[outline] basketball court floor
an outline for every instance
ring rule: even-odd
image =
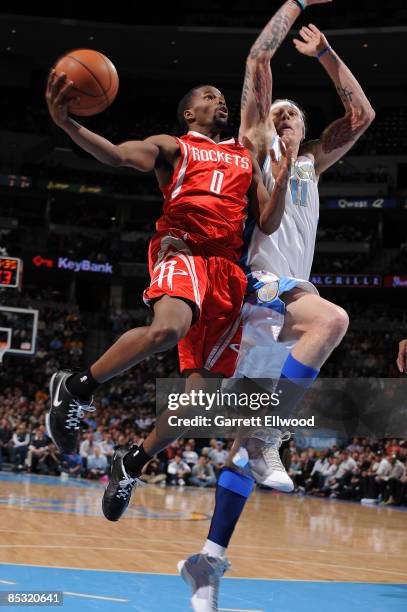
[[[66,612],[88,610],[155,612],[181,612],[189,610],[189,590],[177,574],[177,561],[200,549],[207,534],[214,499],[213,492],[207,490],[149,487],[137,490],[127,514],[117,523],[109,523],[101,515],[100,505],[103,485],[80,480],[63,482],[59,478],[11,474],[0,472],[0,591],[64,591],[63,608]],[[407,512],[397,508],[367,507],[358,504],[258,491],[250,499],[233,538],[229,554],[233,567],[221,583],[220,610],[234,612],[401,612],[407,610]],[[27,606],[14,606],[16,610],[29,610]]]

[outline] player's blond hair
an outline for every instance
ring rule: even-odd
[[[305,112],[300,105],[293,101],[289,99],[276,99],[272,104],[270,108],[270,114],[276,107],[283,106],[291,106],[295,108],[298,112],[301,118],[303,125],[303,135],[302,140],[304,140],[307,129],[307,121]]]

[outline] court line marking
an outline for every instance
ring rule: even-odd
[[[60,569],[86,571],[104,572],[149,575],[170,576],[180,576],[176,573],[153,572],[139,571],[99,568],[89,568],[70,566],[46,565],[14,563],[0,561],[0,565],[4,565],[24,567],[29,567],[53,569]],[[268,582],[292,582],[346,584],[381,584],[386,585],[395,583],[372,582],[368,582],[365,580],[335,580],[313,579],[274,578],[263,578],[240,576],[227,576],[225,580],[248,580]]]
[[[255,610],[239,609],[221,608],[219,608],[219,612],[258,612],[265,612],[261,610]]]
[[[127,599],[120,598],[116,598],[104,596],[91,595],[87,594],[72,592],[67,592],[63,592],[64,595],[81,597],[84,598],[88,598],[100,600],[103,600],[119,602],[123,602],[125,603],[130,601]],[[252,612],[256,612],[258,611],[254,611]]]
[[[13,581],[1,580],[0,579],[0,584],[4,584],[13,585],[17,584],[17,583]]]
[[[397,575],[407,577],[407,573],[379,568],[369,568],[357,566],[328,563],[326,562],[315,562],[307,560],[307,565],[312,565],[350,570],[357,570],[374,573]],[[24,544],[0,544],[0,548],[21,548],[44,549],[78,549],[83,550],[83,546],[38,545]],[[282,564],[303,565],[303,560],[298,561],[281,559],[274,557],[252,556],[238,556],[234,555],[233,559],[247,559],[278,562]],[[88,546],[88,549],[92,550],[109,551],[134,552],[134,548],[104,547]],[[182,555],[182,551],[173,551],[153,549],[143,549],[143,552],[174,554]],[[138,572],[142,574],[147,572]],[[45,566],[36,566],[39,567],[47,567]]]
[[[122,539],[129,543],[129,537],[123,536],[112,536],[97,534],[89,534],[87,535],[72,533],[45,532],[0,528],[0,532],[15,533],[20,534],[35,535],[41,538],[45,535],[50,536],[54,535],[60,537],[86,539],[105,539],[117,541]],[[406,554],[399,554],[391,552],[377,551],[350,551],[345,548],[341,549],[336,548],[324,549],[306,547],[302,548],[295,547],[296,552],[302,551],[308,554],[311,552],[314,553],[334,554],[359,555],[379,555],[383,558],[388,557],[392,558],[397,557],[404,558]],[[241,548],[242,549],[250,549],[252,548],[271,551],[272,550],[280,550],[287,551],[289,546],[268,546],[244,544],[233,544],[233,549]],[[171,540],[160,538],[149,537],[149,541],[157,541],[163,544],[180,544],[179,540]],[[201,538],[197,538],[193,540],[188,540],[182,539],[183,543],[202,544]],[[145,529],[132,527],[132,531],[138,530],[145,533]]]

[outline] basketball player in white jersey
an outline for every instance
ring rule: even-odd
[[[309,279],[313,257],[319,212],[318,180],[321,174],[349,150],[374,119],[375,113],[356,79],[331,47],[323,34],[312,24],[302,28],[294,43],[298,51],[319,61],[333,82],[344,105],[344,115],[326,128],[318,140],[305,142],[305,118],[300,106],[289,100],[277,100],[272,104],[272,77],[270,61],[301,11],[320,0],[287,0],[266,26],[254,44],[247,59],[241,106],[240,140],[254,152],[263,170],[263,181],[270,192],[279,186],[279,169],[286,161],[285,152],[288,148],[291,159],[291,174],[281,211],[281,225],[268,237],[248,222],[246,234],[250,234],[246,255],[243,262],[248,272],[249,294],[243,309],[243,335],[235,377],[274,379],[273,389],[280,395],[279,413],[289,416],[318,374],[321,367],[342,339],[348,327],[348,316],[343,309],[320,297]],[[220,577],[228,567],[225,557],[226,549],[243,507],[237,513],[232,511],[235,500],[248,493],[236,487],[234,501],[233,493],[222,491],[218,484],[216,503],[208,538],[201,552],[178,564],[179,571],[192,590],[192,607],[197,612],[216,612]],[[278,429],[254,431],[251,438],[245,441],[249,459],[247,467],[257,482],[282,490],[291,491],[293,486],[280,461],[279,448],[284,437]]]
[[[300,11],[300,2],[288,0],[263,31],[253,46],[248,57],[242,97],[240,138],[254,150],[262,168],[264,182],[269,191],[273,190],[282,153],[289,146],[292,159],[291,173],[280,226],[272,235],[266,236],[251,225],[246,233],[250,235],[244,260],[249,282],[249,295],[243,310],[243,337],[235,376],[278,380],[276,391],[281,395],[280,412],[290,416],[306,390],[318,375],[320,369],[336,346],[340,343],[348,327],[348,316],[343,309],[319,296],[317,290],[309,281],[314,251],[319,212],[318,180],[322,173],[346,154],[374,119],[375,114],[359,83],[316,26],[302,27],[293,43],[299,52],[320,62],[332,81],[344,105],[344,115],[328,126],[317,141],[305,141],[305,115],[297,104],[287,99],[272,101],[272,76],[270,60]],[[281,443],[281,431],[271,430],[256,434],[266,444],[260,444],[259,453],[249,462],[256,480],[271,486],[276,483],[279,488],[293,488],[289,478],[278,463],[277,451]]]

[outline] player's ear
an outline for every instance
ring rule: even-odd
[[[189,122],[193,120],[194,118],[194,112],[190,109],[186,109],[184,112],[184,118],[186,122]]]

